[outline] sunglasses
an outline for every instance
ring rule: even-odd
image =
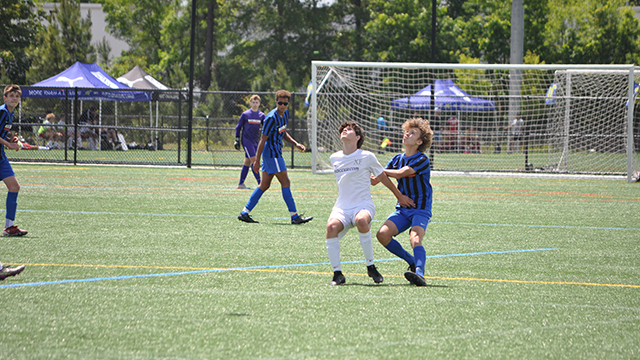
[[[277,102],[278,105],[282,105],[287,106],[289,105],[289,102]]]

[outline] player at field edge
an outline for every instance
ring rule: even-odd
[[[260,173],[253,170],[253,164],[256,159],[256,152],[260,138],[260,127],[265,118],[265,114],[259,110],[260,100],[260,95],[252,95],[250,98],[250,108],[242,113],[236,127],[234,146],[236,150],[240,150],[241,145],[244,150],[245,157],[238,186],[238,189],[250,189],[244,183],[250,169],[259,185],[260,183]],[[240,136],[242,132],[242,139]]]
[[[338,187],[338,197],[327,222],[326,233],[326,243],[327,251],[334,274],[330,285],[340,285],[345,283],[345,278],[341,271],[340,254],[340,241],[352,227],[356,227],[359,233],[359,240],[366,259],[367,273],[375,283],[383,283],[383,277],[374,266],[374,256],[370,224],[375,215],[375,206],[373,202],[370,189],[373,178],[382,183],[394,194],[401,206],[410,207],[415,204],[410,198],[402,194],[386,175],[382,166],[372,152],[361,149],[365,136],[360,126],[351,120],[342,124],[339,129],[340,138],[343,144],[342,150],[331,155],[330,159]]]
[[[290,181],[284,159],[282,155],[283,139],[292,144],[304,153],[306,147],[291,137],[286,130],[289,117],[288,107],[291,97],[290,92],[285,90],[277,90],[276,95],[277,106],[265,116],[262,132],[256,155],[256,160],[253,165],[253,171],[258,172],[260,168],[260,161],[262,156],[262,175],[260,184],[252,193],[247,203],[237,218],[241,221],[251,223],[259,223],[248,214],[256,206],[264,192],[268,190],[274,177],[280,182],[282,195],[290,214],[292,224],[302,224],[310,221],[314,218],[301,216],[297,213],[296,205],[290,189]]]
[[[376,235],[377,239],[387,250],[406,261],[410,267],[403,275],[412,284],[418,286],[427,286],[424,277],[424,268],[426,260],[426,252],[422,243],[428,224],[432,215],[432,187],[430,183],[430,176],[431,168],[429,159],[424,153],[431,145],[433,134],[428,121],[415,117],[407,120],[401,127],[404,131],[403,142],[405,152],[394,156],[388,163],[384,172],[389,177],[397,179],[400,192],[413,200],[416,208],[405,208],[397,203],[395,211],[389,216]],[[393,237],[409,229],[410,242],[414,255],[409,254]]]
[[[14,224],[17,208],[17,199],[20,189],[20,185],[9,162],[5,152],[5,147],[13,150],[19,151],[21,147],[18,143],[18,137],[12,136],[9,138],[14,116],[15,109],[21,101],[21,90],[19,86],[14,84],[6,86],[3,93],[4,104],[0,106],[0,145],[0,177],[7,187],[8,193],[6,200],[6,211],[5,228],[3,232],[3,236],[21,236],[26,235],[28,231],[20,229]]]

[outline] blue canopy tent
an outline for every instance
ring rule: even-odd
[[[443,111],[491,111],[495,110],[495,102],[480,98],[472,97],[455,85],[451,78],[447,80],[435,80],[435,106]],[[393,100],[391,104],[392,109],[402,109],[425,110],[430,109],[431,84],[423,89],[411,96]]]
[[[435,107],[442,111],[457,112],[457,118],[460,119],[460,112],[478,112],[493,111],[494,124],[494,128],[497,129],[496,110],[495,103],[492,101],[471,96],[467,93],[459,88],[450,78],[446,80],[435,80],[435,92],[434,97]],[[391,101],[391,110],[397,110],[407,111],[416,110],[430,110],[431,94],[432,85],[429,85],[411,96],[397,99]],[[456,138],[460,138],[460,130],[463,124],[460,124]],[[460,146],[458,139],[458,149]]]
[[[99,125],[102,125],[102,101],[116,101],[115,123],[117,127],[117,101],[152,102],[152,93],[141,91],[122,91],[133,89],[127,85],[121,83],[109,75],[95,63],[90,64],[77,62],[64,71],[54,76],[22,89],[22,98],[53,98],[74,101],[77,94],[77,101],[100,101]],[[72,119],[77,122],[74,115],[75,106],[72,106]]]
[[[114,89],[131,89],[133,88],[119,82],[105,72],[96,63],[88,64],[77,62],[70,67],[57,75],[32,85],[36,89],[30,88],[25,88],[22,93],[22,97],[58,98],[59,99],[74,99],[77,91],[78,99],[82,101],[95,100],[120,101],[152,101],[151,93],[136,91],[110,91]],[[53,88],[51,89],[41,89],[43,88]]]

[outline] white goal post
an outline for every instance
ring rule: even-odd
[[[630,65],[519,65],[339,62],[312,61],[312,90],[308,119],[311,132],[312,168],[314,173],[331,171],[328,159],[331,154],[341,148],[338,131],[340,124],[348,120],[356,121],[363,128],[365,135],[364,149],[377,152],[380,162],[384,164],[394,154],[402,151],[402,123],[411,116],[428,119],[435,134],[433,144],[428,153],[434,170],[546,173],[625,175],[630,182],[640,178],[640,136],[640,115],[634,113],[634,102],[639,88],[640,68]],[[522,121],[514,120],[518,114]]]

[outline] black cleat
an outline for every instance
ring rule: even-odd
[[[7,267],[3,267],[0,271],[0,281],[5,279],[6,278],[11,276],[15,276],[19,274],[25,269],[25,265],[20,265],[20,266],[12,268]]]
[[[334,274],[332,281],[330,283],[331,286],[333,286],[345,284],[346,281],[344,276],[341,271],[335,271]]]
[[[248,214],[245,214],[241,213],[238,217],[239,220],[248,223],[259,223],[259,222],[251,218],[252,217]]]
[[[372,278],[374,282],[374,283],[378,284],[383,282],[383,276],[380,274],[374,264],[373,265],[367,266],[368,276]]]
[[[416,269],[415,264],[411,264],[407,269],[407,271],[413,272],[414,274],[416,271]]]
[[[408,271],[404,273],[405,278],[412,284],[418,286],[425,286],[427,285],[425,280],[424,277],[417,274],[414,272]]]
[[[295,218],[292,218],[291,220],[291,224],[303,224],[308,222],[312,220],[313,218],[314,217],[309,217],[299,216]]]

